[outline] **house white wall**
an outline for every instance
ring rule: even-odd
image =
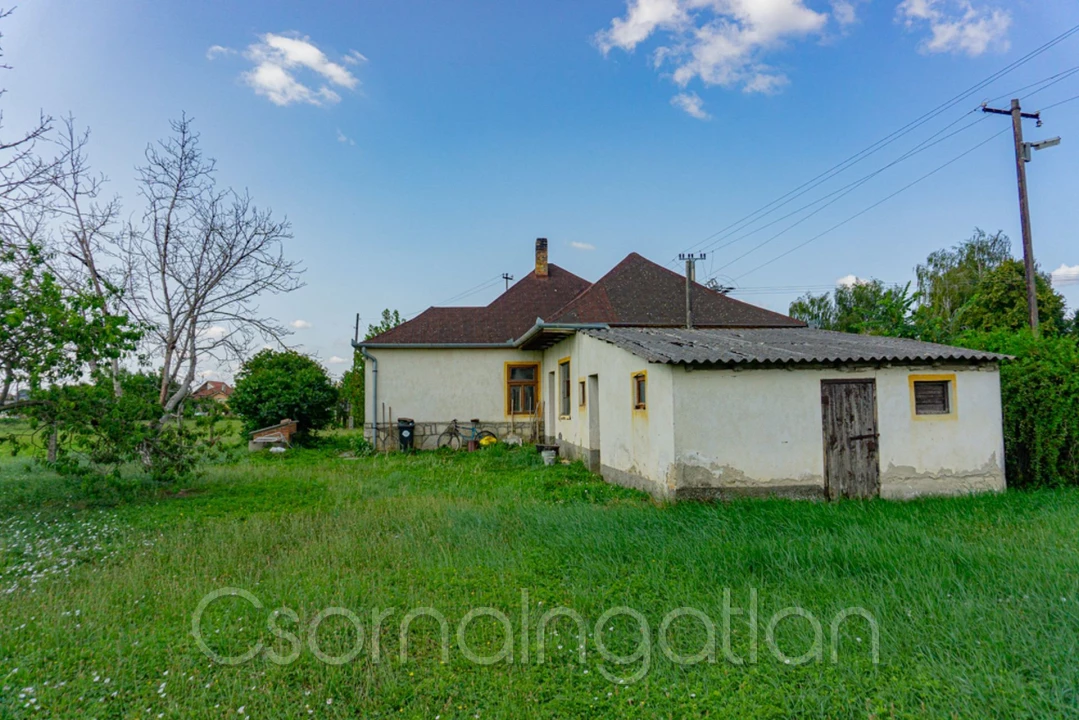
[[[667,475],[675,459],[673,432],[674,425],[673,370],[670,366],[651,364],[608,343],[577,333],[546,350],[543,363],[545,384],[549,382],[553,372],[556,383],[555,400],[559,399],[557,383],[559,360],[570,357],[571,397],[569,416],[560,416],[556,409],[546,415],[547,433],[560,441],[564,454],[590,460],[587,451],[593,448],[589,437],[588,405],[598,398],[586,397],[584,406],[580,405],[579,380],[587,381],[590,375],[598,375],[600,428],[599,467],[592,467],[607,479],[662,495],[666,491],[657,487]],[[647,401],[645,410],[634,410],[633,376],[642,371],[647,372]],[[545,389],[544,397],[547,402],[550,394]]]
[[[999,373],[995,365],[832,369],[681,370],[675,373],[675,434],[678,494],[706,495],[715,490],[817,495],[824,490],[824,460],[820,390],[821,380],[874,378],[876,383],[882,497],[909,497],[921,494],[954,494],[1004,488],[1004,465]],[[955,412],[948,416],[913,415],[909,376],[955,375]]]
[[[506,410],[505,369],[509,362],[541,362],[541,353],[520,351],[509,348],[471,349],[433,349],[373,348],[368,351],[378,362],[378,408],[374,404],[374,363],[365,363],[366,435],[370,438],[373,432],[372,423],[394,423],[401,417],[412,418],[419,424],[430,425],[433,433],[454,418],[467,425],[471,418],[478,418],[495,432],[502,434],[516,423],[527,425],[529,416],[508,416]],[[540,393],[546,391],[541,382]],[[387,409],[384,421],[383,406]]]
[[[465,422],[475,416],[502,434],[512,429],[522,435],[530,419],[506,416],[505,365],[509,362],[540,363],[539,399],[544,405],[545,436],[559,440],[565,455],[583,459],[610,481],[641,488],[659,497],[710,497],[737,494],[821,495],[824,490],[820,382],[827,379],[872,378],[876,383],[882,497],[900,497],[1004,489],[1004,466],[999,373],[995,365],[787,369],[697,369],[650,363],[606,342],[578,333],[539,353],[509,349],[372,349],[379,362],[378,408],[374,408],[372,364],[367,364],[368,434],[374,417],[382,421],[381,406],[392,407],[391,423],[405,416],[427,425],[427,447],[451,418]],[[955,413],[946,417],[913,415],[910,375],[955,374]],[[571,397],[568,414],[559,413],[558,361],[570,358]],[[633,374],[647,371],[647,409],[633,409]],[[598,401],[600,433],[598,458],[590,435],[589,407]],[[599,393],[581,405],[580,382],[596,374]]]

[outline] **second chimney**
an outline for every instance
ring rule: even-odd
[[[546,238],[537,238],[535,245],[535,274],[539,277],[547,277],[549,273],[548,268],[548,242]]]

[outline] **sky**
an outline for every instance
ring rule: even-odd
[[[1079,22],[1079,4],[1071,0],[460,0],[450,3],[377,0],[296,3],[277,0],[116,0],[97,2],[33,0],[0,24],[4,54],[4,133],[26,126],[40,114],[69,115],[91,131],[90,159],[132,216],[139,212],[133,177],[148,143],[167,135],[171,118],[193,116],[205,153],[217,159],[219,184],[247,189],[257,203],[291,220],[294,235],[285,252],[304,264],[306,287],[287,296],[266,297],[261,308],[294,328],[291,339],[337,374],[348,367],[355,315],[365,328],[386,307],[410,316],[434,304],[486,305],[504,288],[502,273],[520,278],[532,268],[535,237],[550,238],[550,261],[594,281],[631,251],[677,269],[679,252],[706,252],[696,274],[735,288],[732,296],[782,312],[796,296],[861,277],[904,283],[929,252],[967,239],[976,228],[1005,231],[1022,254],[1010,118],[979,112],[983,100],[1004,108],[1017,96],[1027,111],[1045,109],[1041,128],[1025,121],[1027,141],[1062,136],[1060,146],[1036,153],[1028,167],[1035,257],[1074,309],[1079,301],[1079,33],[1027,57]],[[206,371],[228,379],[225,367]]]

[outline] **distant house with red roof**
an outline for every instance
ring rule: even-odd
[[[194,400],[200,400],[209,399],[219,403],[226,403],[235,390],[232,387],[223,381],[206,381],[191,393],[190,398]]]
[[[535,268],[490,304],[482,307],[433,307],[389,331],[355,344],[366,357],[366,435],[382,449],[395,447],[398,419],[412,419],[415,447],[434,448],[456,418],[467,440],[471,418],[499,436],[558,445],[564,455],[581,459],[610,481],[637,487],[663,498],[704,498],[744,495],[893,497],[1003,489],[1004,481],[998,355],[902,339],[818,331],[791,317],[742,302],[632,252],[594,284],[549,261],[547,239],[536,240]]]

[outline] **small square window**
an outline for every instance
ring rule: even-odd
[[[646,409],[647,399],[647,377],[645,373],[638,373],[633,376],[633,390],[634,408],[639,410]]]
[[[951,413],[951,381],[945,380],[941,381],[913,381],[914,391],[915,413],[919,415],[946,415]]]

